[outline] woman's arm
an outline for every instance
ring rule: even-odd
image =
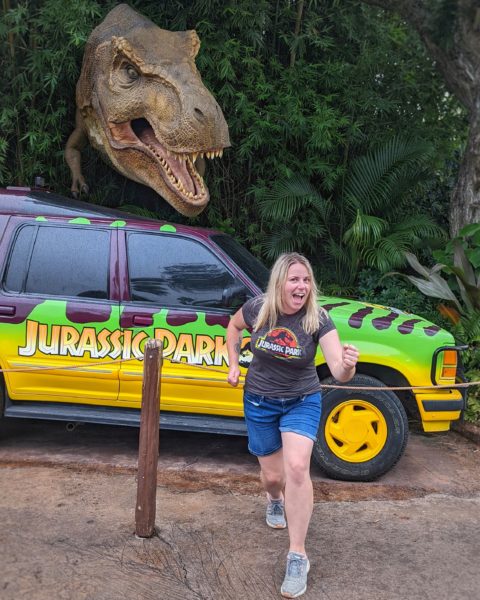
[[[242,309],[239,309],[230,319],[227,329],[226,342],[229,364],[229,372],[227,380],[230,385],[237,387],[240,375],[239,360],[243,330],[248,327],[244,320]]]
[[[336,329],[330,331],[319,339],[319,343],[331,373],[338,382],[346,382],[350,380],[355,373],[355,366],[358,360],[359,352],[355,346],[348,344],[342,346]]]

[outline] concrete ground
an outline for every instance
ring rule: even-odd
[[[138,429],[85,425],[67,433],[64,424],[14,420],[0,423],[0,599],[5,600],[122,600],[267,600],[278,598],[288,543],[288,532],[270,530],[264,523],[265,502],[258,483],[258,470],[255,460],[247,454],[245,438],[162,432],[158,473],[156,535],[148,540],[135,539],[136,459]],[[336,482],[324,478],[317,467],[312,466],[316,502],[308,539],[308,550],[312,567],[305,599],[348,600],[475,600],[480,597],[480,459],[480,447],[453,432],[439,436],[413,435],[401,462],[379,481],[367,484]]]

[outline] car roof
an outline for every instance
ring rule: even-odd
[[[113,208],[105,207],[67,197],[48,191],[23,187],[0,188],[0,214],[17,215],[30,215],[50,217],[82,217],[96,219],[120,219],[126,221],[128,225],[136,226],[149,229],[158,227],[160,225],[168,225],[169,222],[154,219],[137,215]],[[172,223],[175,230],[196,235],[203,237],[220,232],[210,229]]]

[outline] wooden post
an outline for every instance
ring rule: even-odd
[[[156,509],[156,495],[159,446],[160,380],[163,357],[163,341],[151,339],[145,343],[143,380],[138,463],[137,498],[135,514],[136,528],[136,535],[143,538],[152,536],[154,532]]]

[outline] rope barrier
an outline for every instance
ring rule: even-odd
[[[134,358],[129,359],[122,359],[110,361],[99,362],[94,365],[90,364],[82,364],[62,366],[40,366],[20,367],[16,367],[4,369],[0,369],[0,373],[20,372],[39,371],[64,370],[89,369],[95,370],[98,366],[110,365],[139,360],[140,359]]]
[[[480,381],[473,381],[451,384],[442,384],[418,386],[350,386],[339,383],[338,385],[320,383],[322,388],[332,389],[359,390],[367,391],[382,390],[398,391],[443,389],[464,388],[480,385]],[[94,364],[82,364],[63,366],[37,366],[0,369],[0,373],[7,373],[14,372],[18,373],[34,371],[71,370],[83,369],[84,370],[94,370],[100,366],[118,364],[135,361],[141,361],[141,359],[134,358],[109,361],[104,361]],[[206,365],[194,365],[177,360],[172,359],[164,356],[163,360],[175,364],[183,365],[192,368],[207,370],[211,372],[216,372],[226,376],[227,374],[225,370],[219,369]],[[240,381],[242,382],[246,379],[242,377]]]
[[[354,390],[376,390],[380,389],[383,390],[400,391],[424,389],[445,389],[469,387],[469,386],[480,385],[480,381],[476,381],[474,382],[468,382],[453,384],[443,384],[420,386],[397,386],[393,387],[383,386],[350,386],[342,384],[337,385],[325,384],[320,384],[322,388]],[[212,371],[224,374],[225,376],[225,371],[204,365],[192,365],[164,357],[164,360],[167,360],[172,363],[177,364],[183,364],[188,366]]]

